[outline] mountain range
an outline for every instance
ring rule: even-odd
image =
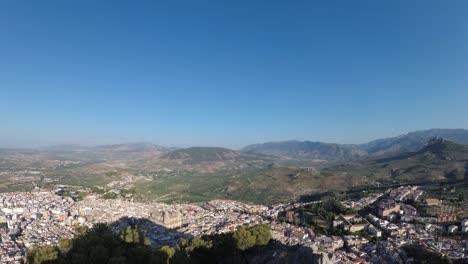
[[[271,162],[278,159],[278,157],[264,154],[248,152],[236,151],[224,148],[218,147],[192,147],[190,148],[173,150],[161,156],[162,159],[175,160],[182,160],[187,163],[214,162],[239,161],[239,162],[246,161],[244,162],[253,161],[259,161],[259,160]]]
[[[279,160],[283,161],[287,160],[291,163],[295,161],[301,164],[305,161],[311,162],[330,161],[347,161],[371,159],[393,156],[405,153],[418,151],[432,138],[437,137],[461,144],[468,144],[468,130],[462,129],[428,129],[394,137],[379,139],[361,144],[342,144],[313,141],[303,141],[293,140],[249,145],[239,150],[234,150],[218,147],[193,147],[180,149],[172,147],[166,147],[146,142],[108,145],[102,145],[91,147],[75,145],[59,145],[44,149],[49,152],[86,152],[97,157],[114,159],[118,158],[125,159],[139,157],[158,157],[169,160],[182,160],[186,163],[234,161],[265,160],[272,161]]]
[[[365,176],[369,179],[376,179],[393,182],[423,183],[427,183],[435,181],[464,181],[468,183],[468,145],[459,144],[440,138],[433,138],[426,143],[422,148],[414,152],[410,152],[388,157],[383,157],[355,162],[346,162],[321,170],[325,175],[330,174],[332,175],[345,174],[349,176],[358,175]]]
[[[430,140],[435,137],[438,137],[462,144],[468,144],[468,130],[462,129],[431,129],[421,131],[411,132],[407,134],[395,137],[374,140],[363,144],[341,144],[306,141],[294,141],[270,142],[246,146],[241,150],[245,151],[287,157],[299,159],[315,159],[341,161],[345,161],[366,158],[371,158],[395,155],[419,150]]]
[[[217,147],[196,147],[176,149],[163,147],[149,143],[137,143],[99,146],[94,147],[72,146],[58,146],[43,150],[0,150],[0,171],[6,172],[1,176],[0,190],[21,189],[28,190],[33,186],[31,182],[52,188],[57,184],[110,190],[116,188],[131,190],[142,199],[152,199],[160,201],[205,201],[210,199],[225,198],[269,204],[294,200],[304,195],[312,195],[329,192],[341,192],[358,187],[379,186],[389,184],[422,184],[438,182],[468,182],[468,134],[466,130],[435,129],[410,133],[397,137],[377,140],[364,144],[349,145],[303,141],[293,141],[266,143],[247,147],[241,150],[233,150]],[[18,176],[23,174],[22,181],[18,182]],[[41,176],[29,173],[39,171]]]
[[[325,168],[285,166],[274,156],[270,156],[245,152],[234,151],[221,148],[193,148],[176,150],[163,155],[161,159],[171,161],[178,161],[187,166],[185,172],[158,180],[167,188],[164,193],[178,193],[180,199],[192,199],[225,198],[263,203],[280,202],[296,199],[301,196],[311,194],[323,194],[328,191],[335,192],[342,192],[358,186],[374,186],[400,184],[428,184],[438,182],[468,182],[468,145],[458,144],[438,137],[431,139],[422,145],[417,151],[385,156],[348,161],[325,163]],[[184,187],[180,187],[180,182],[184,182]]]

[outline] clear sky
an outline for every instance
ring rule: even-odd
[[[468,128],[468,1],[393,0],[257,1],[141,1],[49,0],[45,1],[1,0],[0,5],[0,147],[37,146],[67,143],[96,144],[142,141],[174,146],[213,145],[232,147],[273,140],[300,139],[345,143],[361,143],[373,139],[429,128]]]

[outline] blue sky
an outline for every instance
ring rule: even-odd
[[[36,1],[6,0],[0,2],[0,147],[39,146],[67,143],[96,144],[142,141],[174,146],[215,145],[237,148],[246,144],[275,140],[300,139],[345,143],[361,143],[373,139],[429,128],[468,128],[468,1],[441,1],[416,0],[388,1],[363,0],[349,1],[164,1],[62,1]]]

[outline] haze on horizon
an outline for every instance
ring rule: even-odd
[[[1,1],[0,6],[0,120],[0,147],[32,147],[65,144],[95,145],[145,141],[168,146],[185,146],[204,145],[237,148],[253,143],[294,139],[341,143],[363,143],[374,139],[395,136],[412,131],[434,128],[468,128],[467,80],[468,64],[468,2],[464,1],[315,1],[301,1],[294,4],[265,1],[246,1],[220,2],[210,1],[159,3],[144,1],[137,4],[127,1]]]

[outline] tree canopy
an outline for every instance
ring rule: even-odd
[[[129,226],[123,229],[118,233],[113,233],[109,226],[105,224],[97,224],[92,229],[85,231],[72,239],[60,239],[58,245],[54,246],[32,247],[27,254],[27,262],[35,264],[60,264],[69,263],[78,264],[85,263],[96,264],[100,263],[119,264],[133,263],[164,264],[195,263],[214,263],[227,258],[237,257],[245,251],[260,246],[266,246],[272,238],[269,225],[259,225],[252,227],[241,227],[233,233],[219,234],[188,239],[183,239],[175,249],[165,245],[159,249],[151,248],[151,242],[137,226]]]

